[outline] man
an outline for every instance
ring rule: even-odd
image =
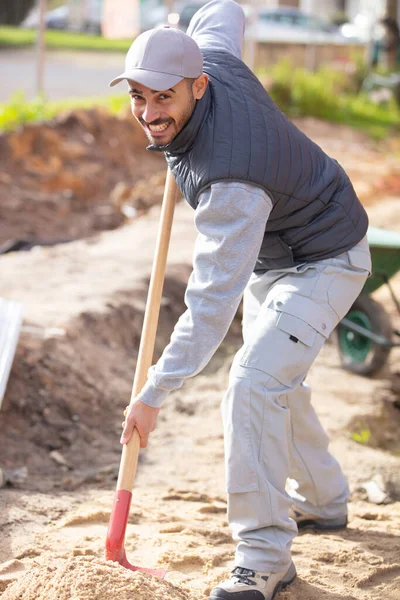
[[[244,24],[244,12],[234,0],[213,0],[199,10],[193,18],[187,34],[166,27],[141,34],[128,52],[125,71],[111,85],[127,79],[134,114],[146,132],[152,151],[163,151],[182,193],[195,210],[195,223],[198,231],[193,270],[185,297],[187,309],[178,322],[170,341],[158,363],[150,369],[145,387],[128,409],[121,443],[127,443],[135,426],[145,448],[161,405],[169,391],[180,388],[186,378],[201,372],[224,338],[244,292],[243,345],[232,365],[229,387],[222,405],[225,443],[228,516],[237,548],[232,576],[211,591],[211,600],[271,600],[279,590],[292,582],[297,574],[289,550],[298,525],[307,523],[326,530],[346,526],[348,487],[338,464],[328,452],[328,440],[310,404],[310,391],[304,379],[324,342],[358,296],[370,271],[370,256],[366,239],[367,217],[344,170],[286,119],[241,59]],[[298,481],[296,498],[290,498],[284,490],[288,476]]]

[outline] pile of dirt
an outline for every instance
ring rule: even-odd
[[[68,323],[67,330],[56,331],[46,339],[38,339],[29,328],[21,336],[1,414],[2,434],[0,441],[0,454],[4,467],[27,466],[30,475],[28,487],[43,490],[55,484],[51,476],[57,477],[56,485],[69,488],[91,481],[100,481],[115,474],[115,469],[107,469],[107,465],[115,465],[121,450],[118,441],[121,430],[122,412],[129,399],[141,333],[148,281],[144,280],[135,290],[117,291],[109,301],[106,312],[86,311]],[[165,301],[161,309],[155,355],[156,359],[168,341],[177,319],[184,310],[183,296],[190,270],[187,266],[170,270],[164,286]],[[23,445],[15,444],[15,439],[24,439]]]
[[[163,154],[146,151],[147,144],[145,134],[132,116],[115,117],[100,108],[72,112],[47,123],[28,125],[18,132],[0,135],[0,247],[11,240],[22,240],[40,244],[50,244],[89,236],[98,231],[116,228],[127,218],[161,200],[166,169]],[[135,191],[135,185],[142,181],[146,183]]]
[[[115,563],[97,558],[81,556],[83,557],[72,557],[65,561],[60,561],[50,565],[41,565],[33,568],[13,584],[7,588],[3,595],[3,600],[108,600],[111,594],[121,600],[187,600],[194,600],[194,596],[190,592],[171,583],[150,576],[143,573],[131,571]]]

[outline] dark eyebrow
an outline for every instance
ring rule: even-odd
[[[130,92],[140,95],[143,95],[143,91],[139,90],[138,90],[135,88],[130,88]],[[160,93],[163,91],[157,90],[151,90],[152,95],[153,94]],[[172,88],[171,87],[168,91],[172,92],[176,94],[176,91]]]

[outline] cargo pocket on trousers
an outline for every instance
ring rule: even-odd
[[[324,339],[320,336],[314,327],[298,317],[282,312],[278,318],[277,329],[276,342],[273,347],[274,350],[273,369],[272,375],[279,381],[288,386],[292,386],[300,376],[302,380],[305,376],[323,343]],[[313,353],[313,347],[316,347],[317,337],[321,342]]]
[[[305,305],[307,317],[311,324],[298,316],[290,314],[291,306],[285,306],[278,300],[276,306],[281,307],[281,311],[269,308],[263,311],[263,317],[259,327],[244,352],[241,362],[242,366],[258,369],[273,377],[285,386],[292,387],[299,384],[304,378],[330,332],[330,327],[323,320],[318,311],[318,305],[306,299]],[[302,304],[300,297],[298,302],[294,303],[293,310],[297,312],[301,312]]]
[[[230,382],[228,389],[223,400],[221,408],[224,430],[226,484],[228,493],[241,493],[259,491],[258,479],[256,469],[256,461],[252,439],[251,424],[251,379],[235,377]]]

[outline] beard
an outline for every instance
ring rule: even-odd
[[[141,124],[150,143],[157,146],[165,146],[171,143],[189,121],[195,107],[196,101],[190,89],[189,105],[185,109],[178,119],[169,118],[157,119],[149,123],[148,123],[141,117],[138,118],[139,123]],[[171,127],[168,130],[168,137],[164,138],[158,137],[153,137],[151,132],[147,126],[150,125],[158,126],[158,125],[167,124]]]

